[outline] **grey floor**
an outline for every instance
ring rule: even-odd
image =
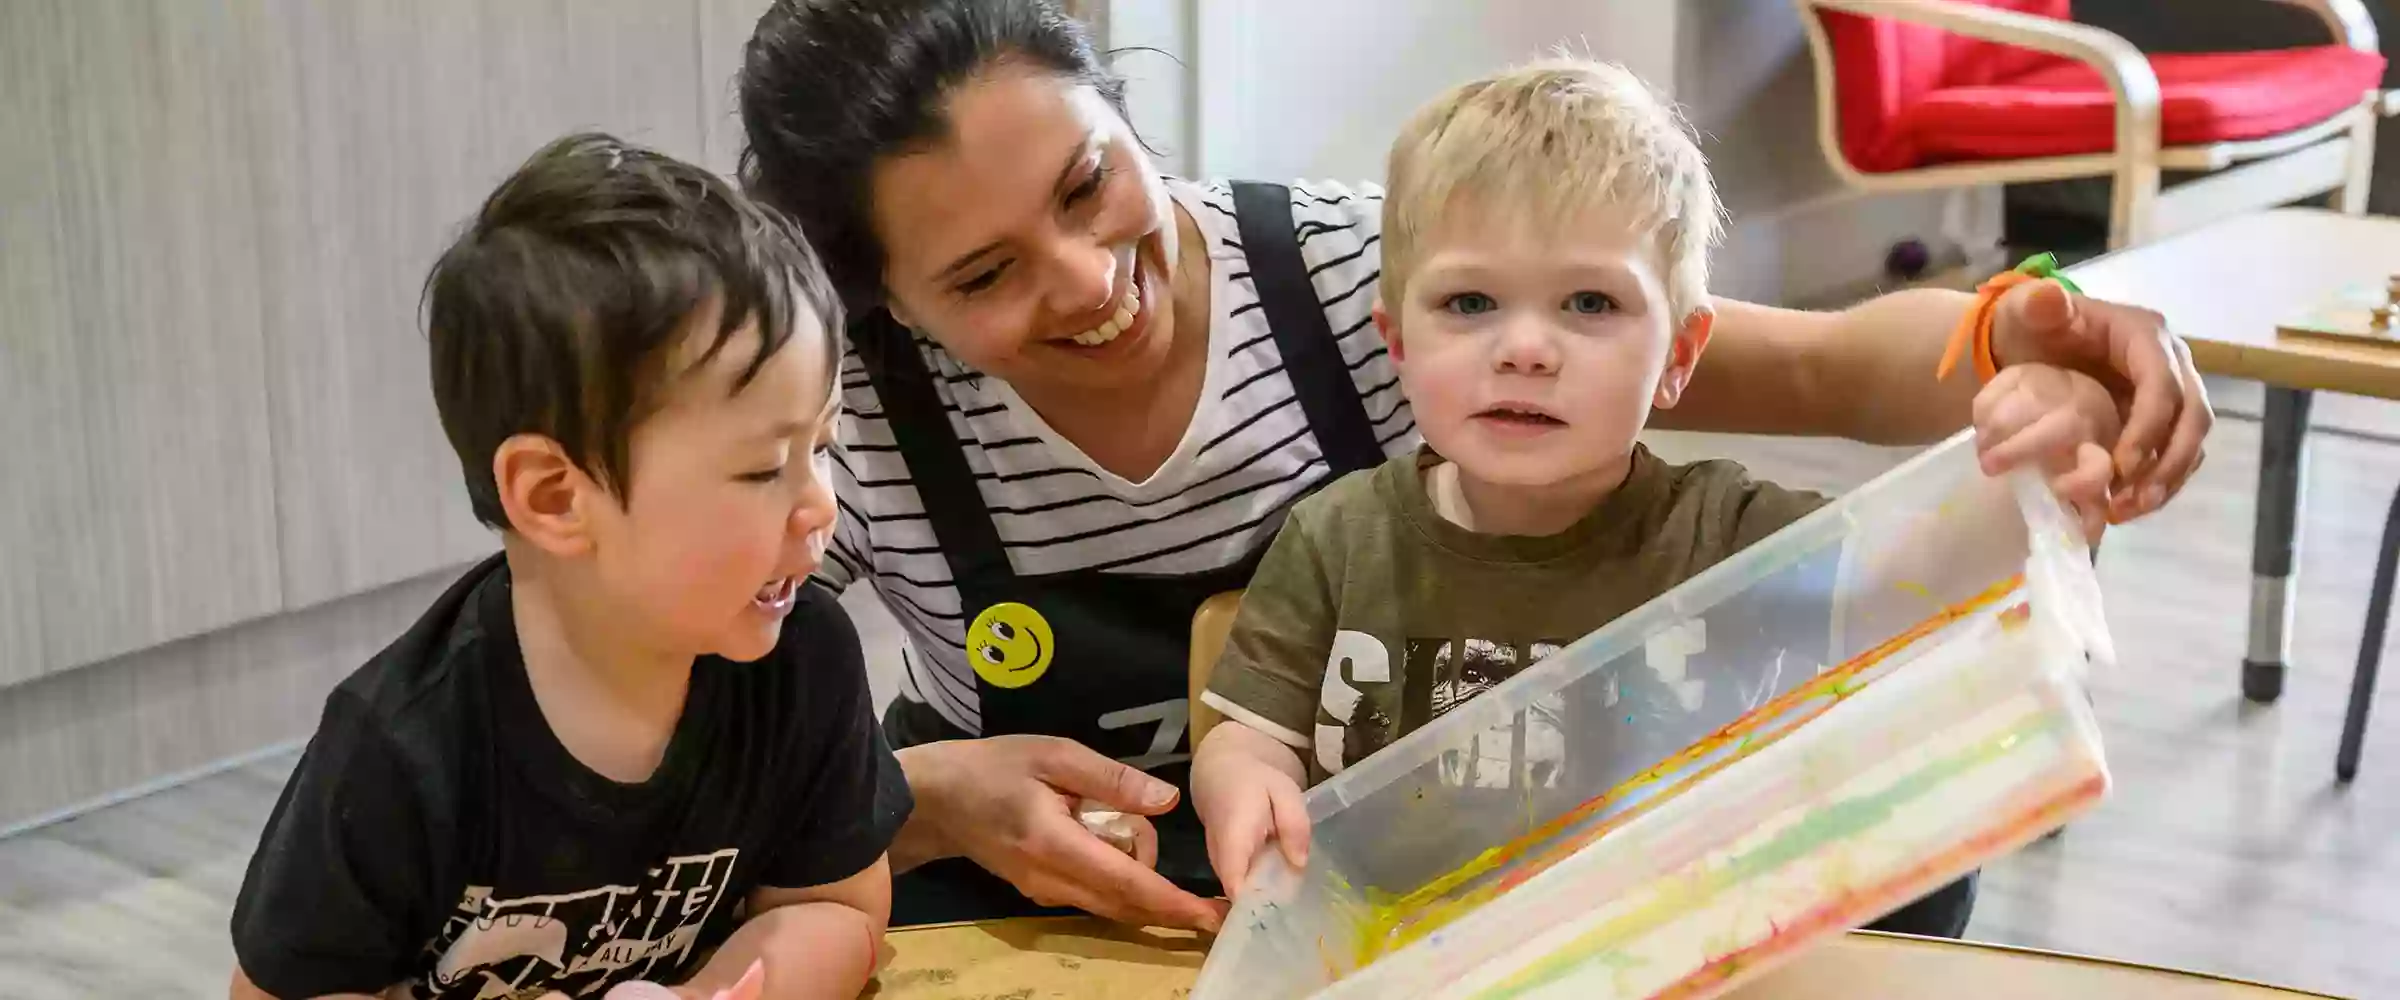
[[[2294,676],[2280,705],[2255,710],[2238,698],[2258,427],[2237,414],[2257,412],[2257,390],[2235,385],[2217,391],[2226,419],[2212,439],[2210,463],[2171,510],[2112,535],[2101,563],[2122,663],[2092,679],[2118,784],[2114,798],[2066,832],[1990,867],[1970,937],[2225,973],[2354,997],[2400,997],[2400,679],[2387,686],[2361,781],[2346,791],[2332,785],[2332,758],[2378,532],[2400,472],[2400,408],[2345,398],[2321,401],[2310,470]],[[231,963],[224,922],[251,845],[291,761],[284,756],[0,842],[0,997],[22,1000],[104,997],[218,997]],[[1653,443],[1670,457],[1729,456],[1785,483],[1837,489],[1865,480],[1906,453],[1837,443],[1663,436]],[[890,625],[878,616],[864,624],[870,645],[888,649]]]

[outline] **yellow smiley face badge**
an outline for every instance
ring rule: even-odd
[[[1052,656],[1052,632],[1046,620],[1031,607],[1013,602],[992,605],[984,610],[971,622],[967,635],[968,657],[974,670],[987,683],[1003,689],[1021,688],[1039,679],[1046,671]]]

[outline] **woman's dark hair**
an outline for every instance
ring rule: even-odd
[[[1124,82],[1104,67],[1083,26],[1052,0],[777,0],[757,23],[737,83],[746,141],[739,174],[749,193],[793,218],[818,252],[853,317],[883,305],[884,250],[872,227],[871,170],[879,159],[924,149],[949,131],[943,108],[952,90],[998,60],[1018,59],[1093,87],[1123,115]]]

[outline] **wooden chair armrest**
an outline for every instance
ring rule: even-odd
[[[1189,673],[1190,745],[1196,750],[1207,731],[1221,719],[1221,715],[1203,704],[1202,697],[1214,667],[1228,639],[1239,609],[1243,592],[1236,590],[1217,594],[1204,601],[1194,613],[1191,633]]]

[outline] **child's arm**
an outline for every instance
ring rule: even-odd
[[[406,978],[407,966],[439,927],[445,901],[434,888],[446,868],[433,831],[447,827],[448,802],[417,780],[426,769],[411,760],[363,702],[339,689],[327,699],[321,722],[268,819],[235,901],[229,931],[237,966],[228,993],[237,1000],[372,996]]]
[[[1326,664],[1337,623],[1333,562],[1312,535],[1311,524],[1343,491],[1338,488],[1300,504],[1279,532],[1246,591],[1237,617],[1202,699],[1225,716],[1196,749],[1192,775],[1193,804],[1206,832],[1211,863],[1229,897],[1242,891],[1260,847],[1272,835],[1294,868],[1306,864],[1308,820],[1301,792],[1308,777],[1300,752],[1310,748]]]
[[[749,918],[715,953],[702,969],[674,991],[688,1000],[706,1000],[738,984],[755,962],[764,970],[759,1000],[807,1000],[858,997],[876,966],[891,903],[891,874],[888,859],[880,859],[864,871],[831,885],[800,889],[761,887],[749,897]]]
[[[1191,779],[1196,810],[1203,821],[1211,864],[1229,897],[1237,897],[1246,884],[1255,858],[1270,836],[1276,841],[1289,865],[1298,870],[1306,865],[1310,826],[1302,792],[1307,772],[1293,748],[1240,722],[1228,720],[1212,729],[1195,755]]]

